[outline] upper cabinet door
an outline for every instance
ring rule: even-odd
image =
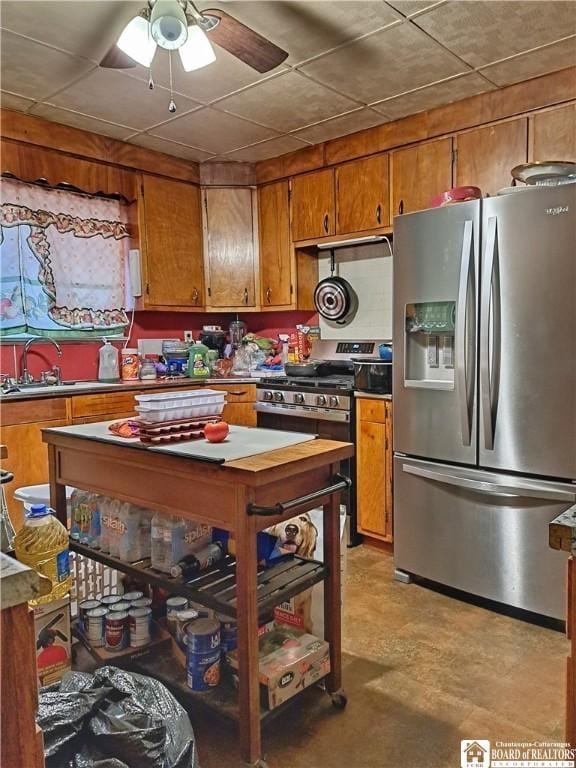
[[[217,308],[229,308],[254,307],[256,303],[255,278],[256,266],[256,253],[254,233],[254,191],[250,188],[208,188],[204,190],[207,288],[207,306]]]
[[[259,187],[258,194],[259,228],[260,250],[260,282],[261,292],[260,301],[262,308],[291,306],[293,301],[293,252],[290,234],[289,207],[289,186],[287,180]]]
[[[563,107],[534,115],[532,127],[532,150],[530,160],[537,161],[559,160],[576,162],[576,103]]]
[[[204,304],[204,283],[202,249],[201,193],[199,188],[190,184],[144,175],[142,181],[143,206],[140,217],[141,240],[145,246],[144,264],[146,277],[146,287],[144,297],[144,308],[202,308]]]
[[[298,241],[322,237],[335,234],[335,205],[334,172],[332,168],[300,175],[291,179],[292,201],[292,240]]]
[[[392,217],[404,213],[408,213],[429,208],[432,198],[436,195],[452,187],[452,138],[422,143],[408,148],[396,151],[391,154],[392,196]]]
[[[384,154],[344,164],[336,168],[336,193],[337,215],[336,230],[337,234],[343,234],[359,232],[389,225],[389,188],[388,155]]]
[[[483,194],[495,195],[499,189],[511,185],[512,181],[511,171],[515,166],[527,162],[527,134],[528,122],[526,117],[456,135],[457,149],[455,186],[475,186],[480,188]]]

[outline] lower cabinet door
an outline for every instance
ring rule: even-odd
[[[230,424],[253,427],[256,427],[256,413],[253,402],[240,402],[236,403],[230,403],[226,405],[222,414],[222,419]]]
[[[388,541],[392,541],[390,493],[386,461],[386,440],[387,424],[382,423],[358,421],[356,446],[357,454],[357,510],[358,528],[361,532]]]

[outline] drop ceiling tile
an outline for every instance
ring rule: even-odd
[[[476,73],[470,73],[462,76],[438,83],[373,104],[372,108],[392,120],[396,120],[406,116],[414,114],[469,97],[483,92],[496,89],[493,85]]]
[[[173,117],[168,110],[170,95],[168,91],[160,87],[150,90],[145,83],[120,71],[98,68],[80,81],[60,92],[49,100],[51,104],[62,107],[142,131]],[[201,105],[183,96],[176,96],[175,100],[180,113],[189,111]]]
[[[140,134],[130,139],[129,143],[160,152],[195,162],[199,162],[207,160],[213,157],[213,154],[197,148],[155,137],[148,134]]]
[[[281,155],[310,145],[291,136],[284,136],[239,149],[225,155],[224,159],[229,160],[249,162],[257,162]]]
[[[569,39],[546,46],[505,60],[481,69],[481,73],[497,85],[502,87],[536,77],[554,71],[576,65],[576,37],[570,37]]]
[[[93,0],[43,0],[2,0],[2,27],[43,42],[69,52],[98,61],[115,41],[126,23],[137,13],[144,3],[139,0],[132,2],[116,0],[108,0],[97,2]]]
[[[364,108],[350,112],[316,124],[308,126],[300,130],[295,131],[293,135],[314,143],[319,143],[375,126],[386,122],[386,118],[382,115],[368,108]]]
[[[33,99],[28,99],[17,94],[4,91],[0,91],[0,106],[3,108],[21,112],[25,111],[35,103]]]
[[[409,21],[378,33],[338,50],[304,66],[302,71],[356,99],[369,103],[413,89],[463,72],[467,67],[425,35]]]
[[[388,4],[400,12],[405,16],[410,16],[416,13],[418,13],[435,5],[439,4],[439,2],[444,2],[444,0],[395,0],[393,3],[388,0]]]
[[[0,68],[2,89],[39,101],[48,95],[63,87],[95,66],[90,62],[56,50],[6,31],[1,31],[1,51]]]
[[[536,0],[529,2],[519,2],[515,0],[500,0],[496,2],[486,2],[482,0],[468,0],[464,2],[452,2],[444,4],[414,19],[414,23],[475,68],[560,39],[576,32],[576,14],[573,0]]]
[[[133,129],[120,125],[103,121],[91,116],[53,106],[49,104],[38,104],[30,110],[31,114],[41,117],[54,122],[70,126],[110,137],[115,139],[124,140],[130,135],[134,133]]]
[[[202,8],[220,8],[285,50],[290,54],[286,62],[292,65],[318,55],[359,36],[396,22],[400,17],[390,6],[379,0],[340,0],[333,2],[326,0],[305,0],[301,2],[282,1],[278,2],[217,2],[206,0],[198,5]]]
[[[303,76],[297,72],[290,72],[268,80],[235,95],[227,97],[217,103],[217,108],[282,131],[290,131],[321,120],[337,115],[354,108],[357,103]]]
[[[209,106],[176,119],[150,131],[155,136],[180,142],[190,146],[197,146],[207,151],[220,154],[263,140],[275,137],[276,133],[264,127],[218,111]]]

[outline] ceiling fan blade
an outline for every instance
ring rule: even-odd
[[[116,69],[122,69],[131,68],[136,66],[136,62],[121,50],[114,44],[105,55],[100,62],[100,67]]]
[[[259,72],[264,73],[273,69],[283,62],[287,57],[288,53],[237,20],[226,12],[218,9],[202,11],[202,17],[212,17],[219,20],[217,24],[211,28],[206,28],[206,32],[212,42],[223,48]]]

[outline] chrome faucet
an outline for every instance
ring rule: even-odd
[[[23,384],[30,384],[34,382],[34,379],[28,370],[27,363],[27,357],[28,351],[31,345],[36,342],[46,342],[52,344],[56,349],[60,357],[62,354],[61,346],[53,339],[46,337],[37,336],[28,340],[25,344],[23,350],[21,362],[21,376],[18,383]]]

